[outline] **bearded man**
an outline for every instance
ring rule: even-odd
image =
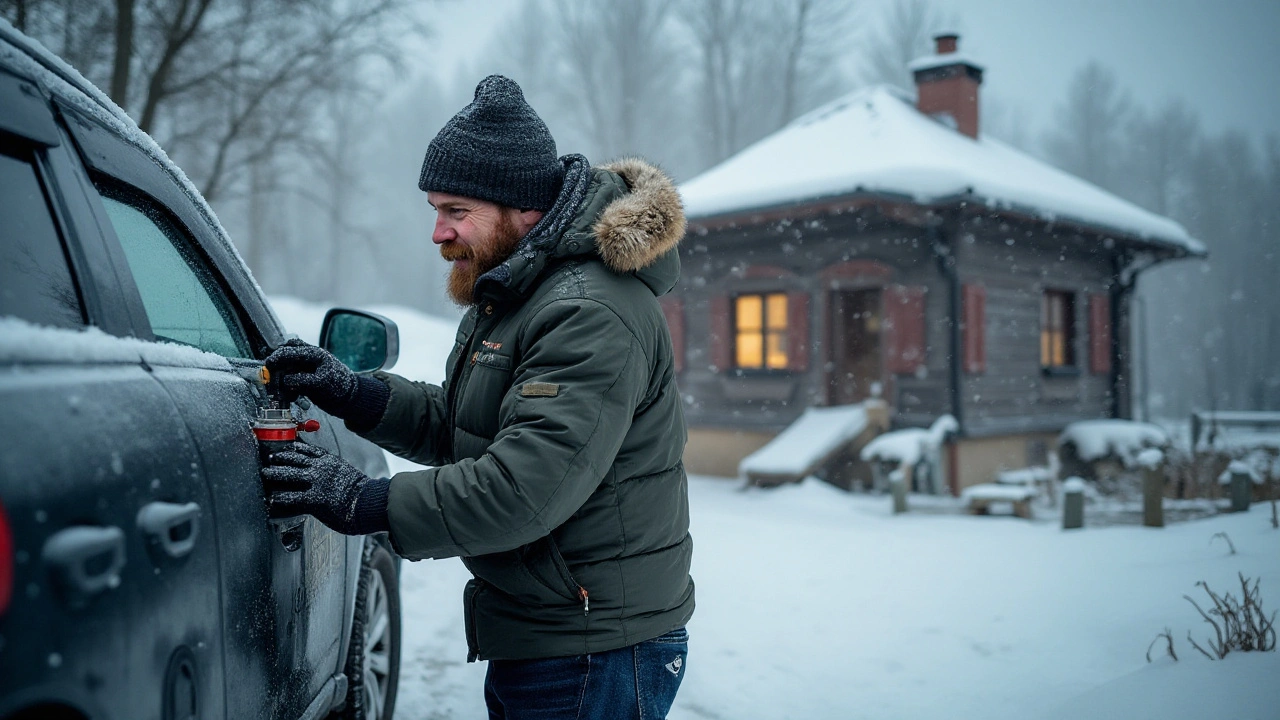
[[[441,386],[412,382],[390,373],[355,376],[325,351],[295,341],[271,354],[266,364],[289,393],[305,395],[363,436],[401,457],[435,467],[372,480],[339,459],[305,444],[276,455],[263,472],[274,514],[311,514],[338,532],[357,534],[387,531],[397,552],[410,559],[460,557],[474,575],[463,596],[469,660],[489,660],[484,693],[491,718],[665,718],[685,672],[686,624],[694,609],[686,477],[681,459],[686,433],[675,381],[671,340],[657,298],[671,289],[680,275],[676,245],[686,228],[680,198],[669,177],[639,159],[593,168],[580,154],[558,157],[552,136],[511,79],[492,75],[479,83],[473,100],[429,144],[419,183],[438,214],[432,239],[452,266],[448,292],[466,309]]]

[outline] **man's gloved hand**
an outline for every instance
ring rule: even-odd
[[[265,364],[273,376],[273,382],[278,382],[286,403],[290,403],[303,394],[329,414],[346,420],[348,427],[357,432],[365,432],[375,427],[385,411],[390,393],[386,383],[371,377],[357,375],[327,351],[295,338],[287,341],[266,358]]]
[[[287,341],[266,358],[265,363],[273,378],[277,380],[287,403],[291,403],[300,395],[305,396],[329,413],[341,417],[359,389],[358,377],[329,352],[293,337]]]
[[[389,480],[370,478],[341,458],[327,453],[323,448],[296,441],[292,449],[272,454],[261,471],[271,517],[289,517],[308,513],[337,532],[352,536],[389,530],[386,510]]]

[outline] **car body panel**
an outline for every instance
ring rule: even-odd
[[[106,719],[158,717],[167,683],[178,681],[165,674],[172,654],[180,647],[190,648],[194,662],[193,680],[204,711],[221,716],[223,676],[215,526],[211,502],[193,442],[176,407],[156,379],[138,365],[80,363],[12,366],[0,369],[0,405],[11,410],[0,414],[0,481],[15,540],[18,593],[0,625],[9,652],[0,653],[0,708],[14,690],[36,683],[77,687],[93,698]],[[51,550],[55,536],[76,528],[119,529],[124,557],[116,581],[91,594],[79,591]],[[197,504],[202,512],[194,521],[192,550],[179,558],[164,554],[141,525],[138,512],[154,503]],[[91,574],[105,573],[107,561],[98,553],[82,560]]]

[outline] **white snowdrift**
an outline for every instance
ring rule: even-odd
[[[1035,214],[1047,221],[1068,220],[1161,243],[1193,253],[1203,253],[1205,247],[1176,222],[1150,212],[989,137],[970,138],[916,111],[913,99],[882,85],[857,91],[813,111],[679,187],[690,218],[700,218],[860,192],[903,195],[923,204],[961,197],[996,208],[1007,208]]]
[[[1280,716],[1280,653],[1276,652],[1232,653],[1220,661],[1210,661],[1197,654],[1190,657],[1180,653],[1178,663],[1166,658],[1086,693],[1060,706],[1047,716],[1045,720],[1132,720],[1136,718],[1159,718],[1163,720],[1262,720]],[[1187,646],[1183,653],[1195,653]]]

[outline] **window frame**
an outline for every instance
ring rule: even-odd
[[[776,290],[763,290],[733,293],[730,297],[730,326],[731,334],[730,343],[732,371],[743,374],[782,374],[792,372],[791,323],[790,311],[791,293],[783,289]],[[739,300],[749,297],[759,298],[760,304],[759,332],[761,347],[761,365],[741,365],[739,355],[739,340],[742,332],[739,326]],[[768,324],[768,305],[770,297],[781,297],[784,303],[782,329],[771,329]],[[769,341],[770,335],[780,336],[780,341],[783,347],[784,359],[781,366],[770,366],[768,356]]]
[[[1046,377],[1061,376],[1074,376],[1079,374],[1079,359],[1076,344],[1078,337],[1076,314],[1078,293],[1073,290],[1060,288],[1044,288],[1041,293],[1040,314],[1040,363],[1041,373]],[[1062,334],[1062,362],[1056,364],[1053,358],[1052,339],[1054,332]],[[1052,307],[1053,299],[1062,299],[1062,327],[1054,327]]]
[[[19,162],[29,163],[45,202],[49,217],[66,263],[71,287],[75,292],[80,312],[80,330],[93,324],[92,299],[86,285],[82,280],[84,263],[78,252],[67,222],[60,211],[62,200],[57,191],[57,184],[49,171],[46,161],[47,148],[23,138],[7,133],[0,132],[0,153]]]

